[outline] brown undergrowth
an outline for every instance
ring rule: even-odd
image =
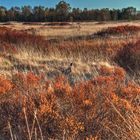
[[[0,135],[4,138],[9,138],[14,136],[18,139],[35,139],[35,137],[39,139],[48,139],[50,138],[55,139],[59,139],[63,138],[68,139],[83,139],[87,138],[110,139],[110,138],[117,139],[138,139],[140,134],[139,125],[139,108],[140,102],[139,98],[140,94],[140,86],[130,81],[126,83],[126,74],[123,69],[118,67],[114,68],[110,68],[102,67],[100,70],[100,75],[89,81],[78,83],[72,86],[69,83],[66,77],[63,76],[56,78],[54,82],[44,79],[44,75],[37,76],[32,73],[24,74],[20,73],[14,74],[11,80],[7,80],[1,76],[0,78],[1,82],[0,87],[0,110],[1,114],[0,121],[1,125],[0,130]],[[11,124],[9,129],[8,124]]]

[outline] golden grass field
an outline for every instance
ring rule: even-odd
[[[3,27],[8,27],[13,29],[22,30],[26,30],[31,33],[34,33],[39,35],[44,36],[47,38],[45,39],[55,38],[59,38],[72,37],[82,35],[88,35],[93,34],[93,33],[98,31],[104,28],[117,26],[124,25],[134,25],[138,26],[140,25],[140,21],[134,21],[130,22],[91,22],[69,23],[70,25],[65,26],[61,26],[57,25],[56,26],[50,25],[48,27],[48,23],[44,23],[32,24],[28,23],[26,24],[15,22],[9,22],[9,25],[5,25],[5,23],[1,23],[0,26]]]
[[[131,42],[136,42],[138,37],[139,36],[132,37],[128,39],[126,38],[115,38],[107,39],[99,38],[88,40],[86,40],[86,36],[91,35],[105,28],[118,26],[123,25],[132,25],[139,26],[139,22],[138,21],[136,22],[123,22],[121,23],[117,22],[101,23],[103,22],[80,23],[80,27],[79,28],[79,23],[70,23],[70,25],[64,26],[48,26],[44,23],[37,24],[37,25],[18,23],[10,22],[10,24],[9,25],[5,25],[1,23],[0,27],[6,27],[20,31],[25,31],[30,34],[32,35],[36,35],[43,36],[45,40],[50,40],[51,43],[49,44],[50,50],[52,49],[54,50],[48,53],[46,52],[43,56],[39,51],[33,52],[32,51],[34,50],[30,49],[27,51],[24,47],[20,47],[18,54],[14,54],[14,58],[15,57],[21,61],[26,64],[31,64],[34,66],[40,67],[46,71],[55,71],[57,66],[66,66],[71,62],[75,63],[75,68],[73,69],[73,73],[78,74],[84,72],[82,71],[86,71],[89,73],[93,72],[92,66],[97,65],[105,65],[109,66],[113,64],[116,65],[109,57],[104,56],[106,52],[110,54],[108,55],[116,55],[112,53],[116,53],[122,46],[122,44],[127,44]],[[2,67],[12,67],[12,63],[8,60],[6,59]],[[74,41],[75,39],[78,36],[83,36],[83,39]],[[96,50],[103,46],[107,46],[100,50]],[[72,41],[67,40],[63,40],[68,38],[71,38]],[[11,74],[7,72],[9,71],[4,71],[4,74],[8,73],[9,75]],[[94,50],[87,53],[88,49]],[[42,64],[45,60],[46,61],[46,65]],[[48,62],[53,61],[54,65]],[[70,51],[66,51],[68,50],[66,48],[72,49]],[[3,73],[3,71],[0,72]],[[57,42],[55,41],[58,40]],[[110,52],[113,51],[115,52]]]
[[[131,22],[98,22],[68,23],[62,26],[57,23],[20,23],[16,22],[0,23],[0,115],[0,139],[5,140],[11,139],[14,140],[87,140],[140,140],[140,52],[140,21],[133,21]],[[67,69],[71,62],[73,65],[70,73],[66,74],[62,72],[62,68]]]

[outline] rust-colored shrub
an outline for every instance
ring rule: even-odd
[[[59,97],[63,97],[66,95],[64,94],[69,95],[71,91],[71,89],[70,84],[69,84],[67,79],[64,77],[59,77],[57,78],[56,79],[56,80],[54,84],[54,90],[56,91],[54,91],[57,96]]]
[[[139,32],[140,31],[140,27],[139,26],[127,25],[122,26],[124,25],[120,26],[114,27],[108,27],[107,29],[103,29],[103,30],[96,33],[95,35],[103,37],[107,37],[113,35],[125,35],[123,36],[135,34]]]
[[[40,77],[36,76],[32,73],[28,73],[27,76],[27,85],[30,86],[37,87],[39,83],[40,79]]]
[[[0,80],[2,84],[0,86],[1,93],[8,93],[6,94],[0,94],[0,105],[0,135],[8,139],[10,138],[9,128],[7,126],[10,121],[12,133],[21,139],[28,139],[30,134],[32,138],[36,136],[39,140],[42,136],[45,139],[49,138],[56,139],[66,138],[85,139],[91,137],[97,137],[100,139],[108,139],[111,137],[114,139],[123,138],[127,137],[128,138],[134,139],[138,138],[138,134],[134,132],[136,128],[136,124],[131,124],[133,120],[134,116],[138,118],[139,114],[137,110],[140,104],[139,103],[140,88],[139,85],[133,84],[122,84],[122,81],[125,80],[125,72],[120,68],[101,68],[101,75],[89,81],[77,83],[71,87],[66,77],[58,77],[54,82],[46,81],[43,76],[36,76],[32,73],[23,74],[21,73],[13,75],[12,82],[6,80],[1,77]],[[29,131],[27,128],[27,122],[30,129]]]
[[[5,43],[1,46],[3,50],[4,47],[6,52],[7,51],[8,51],[10,49],[14,49],[16,48],[11,46],[21,47],[21,45],[27,46],[27,47],[31,46],[33,50],[34,49],[41,50],[47,49],[48,44],[42,36],[37,35],[33,35],[26,33],[28,32],[22,31],[14,30],[10,28],[4,27],[0,27],[0,42],[1,42]],[[7,49],[8,47],[8,50]]]
[[[11,81],[8,80],[1,76],[0,77],[0,94],[6,93],[12,90],[13,86],[14,86]]]
[[[140,41],[136,42],[138,43],[134,43],[128,44],[121,49],[116,56],[115,60],[118,64],[119,63],[120,66],[123,67],[130,72],[134,72],[132,73],[139,71],[140,69],[140,56],[139,58],[140,54]]]

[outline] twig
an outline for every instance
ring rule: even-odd
[[[30,140],[31,140],[31,135],[29,127],[29,125],[27,117],[25,107],[23,110],[25,118],[27,128],[29,139]]]
[[[10,131],[11,140],[15,140],[14,139],[11,127],[10,122],[8,122],[8,126]]]
[[[35,113],[34,116],[35,114],[35,118],[37,122],[38,127],[40,132],[41,140],[43,140],[43,136],[41,128],[37,117]]]

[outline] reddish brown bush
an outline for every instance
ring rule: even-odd
[[[0,94],[6,93],[12,90],[13,86],[12,82],[8,80],[7,81],[4,77],[0,76]]]
[[[103,37],[105,37],[113,35],[125,35],[123,36],[127,35],[131,35],[136,33],[140,31],[140,27],[138,26],[126,25],[124,26],[110,27],[106,28],[108,29],[103,29],[103,30],[96,33],[95,35]]]
[[[115,60],[116,60],[117,63],[119,63],[119,65],[123,67],[127,70],[134,73],[135,72],[139,71],[140,69],[140,41],[136,42],[138,43],[132,43],[127,45],[123,47],[124,48],[120,50],[116,56]]]
[[[28,47],[28,48],[31,47],[32,49],[36,49],[36,51],[39,50],[43,50],[47,49],[48,44],[42,36],[37,35],[33,35],[29,34],[26,32],[22,31],[12,30],[11,28],[1,27],[0,28],[0,44],[2,41],[2,47],[1,45],[2,50],[4,47],[6,52],[7,51],[10,49],[8,48],[15,49],[15,47],[10,47],[12,46],[21,47],[21,46]]]
[[[131,129],[129,129],[130,124],[133,114],[138,117],[139,112],[137,110],[140,104],[137,100],[137,97],[140,96],[140,89],[139,85],[133,84],[124,84],[125,77],[125,73],[123,69],[119,68],[106,68],[101,68],[101,76],[96,77],[92,80],[76,84],[71,87],[66,77],[59,77],[53,82],[47,81],[41,76],[36,76],[32,73],[24,74],[21,73],[14,75],[11,82],[0,77],[1,84],[0,89],[1,94],[0,103],[0,135],[5,138],[10,139],[10,128],[7,127],[10,122],[12,133],[20,139],[27,139],[30,137],[34,138],[37,132],[37,139],[42,137],[45,139],[49,138],[56,139],[61,139],[62,137],[79,139],[88,138],[92,136],[93,138],[97,137],[101,139],[108,139],[111,137],[114,139],[122,138],[125,137],[134,139],[138,137],[137,132],[135,135],[133,127],[135,128],[137,126],[131,124]],[[29,129],[28,131],[27,125],[28,123]]]

